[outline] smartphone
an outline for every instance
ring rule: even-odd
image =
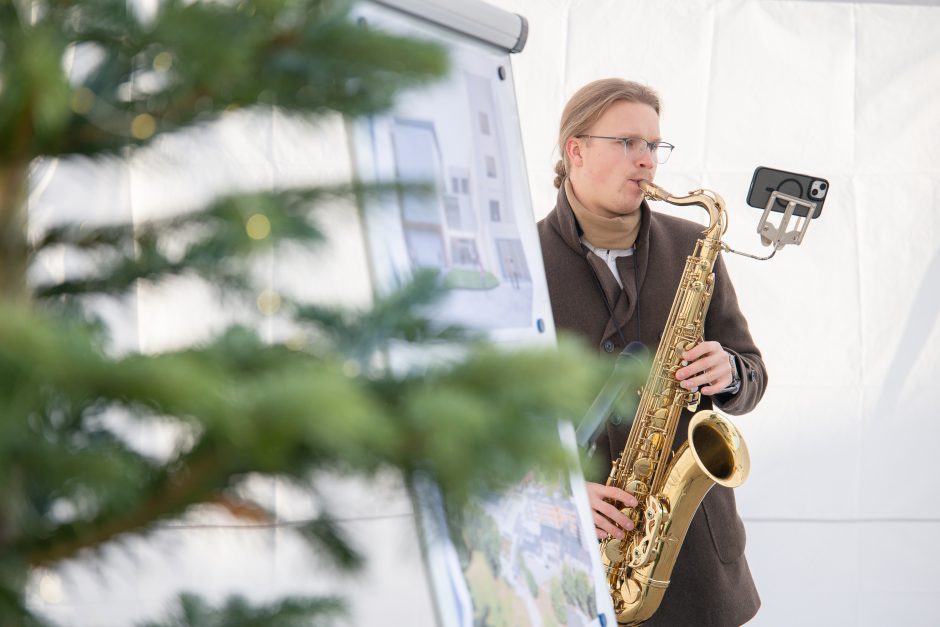
[[[816,204],[812,219],[818,218],[821,213],[824,201],[828,193],[829,187],[828,181],[824,178],[795,173],[761,166],[755,170],[747,197],[747,204],[756,208],[765,209],[772,193],[776,191]],[[771,210],[782,212],[787,210],[788,200],[777,198]],[[796,216],[805,217],[809,211],[809,207],[802,205],[797,205],[793,212]]]

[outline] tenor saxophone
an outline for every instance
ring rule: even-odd
[[[642,182],[642,189],[647,200],[660,200],[675,205],[699,205],[709,212],[709,223],[687,261],[648,379],[641,391],[639,404],[625,448],[613,465],[606,483],[633,493],[639,505],[622,510],[635,524],[622,540],[610,536],[601,543],[600,550],[617,618],[620,625],[635,625],[649,619],[657,609],[667,588],[675,561],[694,515],[704,496],[715,483],[733,488],[743,483],[749,473],[749,454],[739,430],[721,414],[708,410],[697,411],[689,423],[687,441],[671,456],[671,447],[683,409],[696,410],[701,393],[681,388],[674,374],[683,364],[682,353],[703,340],[704,323],[714,287],[713,267],[724,245],[720,242],[728,224],[723,198],[708,190],[697,190],[679,198],[651,183]]]

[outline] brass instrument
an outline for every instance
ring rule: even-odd
[[[619,625],[638,625],[652,616],[663,598],[676,559],[692,519],[705,494],[715,483],[732,488],[743,483],[749,473],[749,458],[745,442],[736,427],[719,413],[707,410],[696,412],[689,425],[687,441],[671,456],[671,447],[683,408],[697,409],[701,393],[684,390],[674,376],[683,363],[682,352],[702,342],[705,319],[713,291],[714,277],[713,268],[719,252],[728,248],[720,241],[728,223],[723,198],[709,190],[697,190],[686,196],[676,197],[650,182],[640,183],[647,200],[661,200],[676,205],[700,205],[709,212],[710,222],[687,261],[648,379],[642,389],[638,408],[625,448],[614,463],[606,483],[635,494],[639,506],[623,510],[636,526],[621,541],[610,536],[601,543],[601,552]]]

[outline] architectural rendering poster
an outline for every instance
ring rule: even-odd
[[[363,211],[377,289],[392,289],[407,281],[417,269],[437,270],[442,282],[450,290],[435,319],[483,332],[496,341],[555,342],[546,285],[541,273],[541,253],[533,220],[508,57],[505,52],[439,29],[370,4],[361,10],[366,19],[404,32],[444,42],[450,47],[452,70],[448,79],[402,98],[392,113],[355,124],[352,134],[357,175],[364,181],[394,181],[431,186],[428,193],[403,193],[374,202]]]
[[[603,576],[583,476],[576,471],[566,475],[549,476],[531,473],[507,493],[477,500],[457,515],[446,516],[440,495],[430,482],[419,482],[413,488],[422,496],[418,499],[429,567],[443,625],[462,627],[513,627],[520,626],[547,627],[616,625],[606,581]],[[561,430],[562,440],[574,447],[574,434],[567,423]]]
[[[431,316],[442,324],[458,324],[508,346],[554,343],[554,329],[526,176],[508,52],[371,3],[357,8],[358,15],[372,26],[442,42],[449,46],[452,70],[446,81],[403,97],[391,113],[352,124],[351,138],[356,174],[364,182],[424,183],[431,193],[397,193],[371,202],[362,209],[371,268],[377,293],[387,293],[406,283],[417,269],[433,269],[449,290],[445,301]],[[550,477],[532,473],[508,493],[479,500],[448,519],[434,484],[421,481],[413,486],[430,579],[442,627],[593,625],[615,624],[609,593],[604,579],[582,475],[575,473]],[[393,367],[411,368],[419,355],[392,354]],[[575,449],[573,429],[564,424],[560,435]]]

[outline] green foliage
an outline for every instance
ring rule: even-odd
[[[343,602],[332,598],[288,598],[263,606],[254,606],[241,596],[232,596],[220,607],[212,607],[198,597],[188,594],[180,595],[178,611],[168,619],[160,621],[148,621],[139,627],[313,627],[332,624],[332,618],[340,614],[344,608]]]
[[[532,597],[537,598],[539,594],[539,590],[538,585],[532,573],[526,565],[524,561],[520,558],[518,561],[526,581],[526,583]]]
[[[578,608],[588,617],[593,617],[597,615],[596,605],[594,603],[594,589],[588,576],[582,571],[573,569],[569,564],[564,563],[560,577],[553,579],[550,584],[552,606],[556,619],[562,624],[567,624],[568,619],[567,615],[568,607],[573,606]]]
[[[494,578],[499,578],[501,570],[500,562],[501,544],[501,536],[495,521],[478,503],[473,502],[460,510],[455,521],[459,524],[463,534],[463,540],[468,550],[481,552]]]
[[[246,477],[261,474],[304,486],[320,471],[368,474],[387,468],[434,478],[453,503],[483,489],[496,491],[534,468],[572,463],[557,444],[556,421],[581,415],[603,378],[603,368],[580,348],[562,341],[560,348],[516,353],[495,350],[463,330],[437,326],[425,314],[442,294],[442,278],[420,273],[397,293],[378,299],[367,312],[283,300],[278,315],[306,338],[303,343],[264,342],[247,322],[199,345],[157,354],[111,354],[107,327],[87,307],[100,298],[121,299],[137,286],[182,276],[198,278],[222,297],[240,302],[258,292],[250,271],[256,255],[289,245],[310,246],[323,240],[315,215],[323,201],[401,191],[394,184],[234,193],[175,217],[143,223],[93,227],[65,223],[25,240],[25,203],[30,163],[41,156],[125,158],[161,134],[212,122],[228,110],[249,107],[275,108],[290,115],[367,115],[388,109],[399,90],[427,84],[446,73],[447,57],[437,45],[387,35],[348,19],[348,2],[325,0],[162,1],[153,16],[129,12],[125,0],[38,0],[0,3],[0,408],[0,625],[41,625],[24,607],[24,587],[30,569],[86,555],[208,503],[274,520],[274,514],[242,497]],[[259,608],[235,597],[216,609],[191,596],[183,596],[178,614],[157,625],[320,625],[342,610],[334,599],[289,599]],[[327,510],[296,530],[336,566],[351,570],[364,563]],[[395,374],[379,367],[389,345],[436,346],[460,344],[460,355],[451,362]],[[87,272],[61,281],[26,285],[27,270],[37,256],[58,251],[90,261]],[[176,445],[165,458],[143,454],[128,442],[126,430],[157,424],[174,433]],[[492,520],[479,537],[496,572],[499,547]],[[81,77],[69,73],[73,52],[97,54],[97,62]]]
[[[78,225],[69,224],[50,229],[31,248],[33,254],[56,248],[66,248],[85,253],[97,261],[91,275],[35,287],[35,297],[45,299],[66,295],[97,294],[121,295],[141,280],[153,282],[168,276],[194,275],[205,279],[222,288],[236,289],[248,287],[246,270],[252,257],[284,241],[317,242],[323,238],[309,217],[311,205],[330,195],[352,195],[352,188],[241,194],[218,199],[202,211],[137,225],[122,224],[92,229]],[[169,255],[165,242],[186,240],[186,250]],[[266,230],[252,237],[249,220],[259,215]]]
[[[427,306],[437,303],[445,294],[439,283],[437,273],[429,270],[415,272],[412,280],[390,295],[377,298],[367,311],[351,311],[347,309],[321,305],[295,304],[293,313],[297,321],[309,326],[311,333],[321,347],[338,352],[362,364],[391,338],[411,343],[433,342],[447,342],[456,343],[469,341],[474,337],[463,328],[437,325],[421,313]]]
[[[456,268],[449,271],[445,277],[444,282],[445,287],[453,289],[469,289],[486,290],[494,288],[500,284],[499,280],[495,275],[488,271],[474,270],[460,268]]]
[[[561,585],[564,596],[569,605],[577,606],[586,616],[591,617],[596,615],[596,607],[593,601],[594,589],[587,575],[582,571],[573,569],[566,563],[563,567],[561,578]]]
[[[552,607],[555,617],[561,625],[565,625],[568,623],[567,612],[567,604],[560,580],[556,578],[551,580],[550,585],[550,594]]]
[[[262,104],[297,113],[339,111],[352,116],[387,110],[398,91],[444,75],[448,61],[437,45],[388,35],[347,19],[348,2],[337,0],[248,0],[236,3],[163,1],[153,19],[138,19],[123,0],[70,1],[66,0],[41,0],[35,3],[4,3],[0,13],[0,41],[4,42],[0,71],[0,165],[27,162],[35,155],[89,154],[147,142],[161,132],[175,131],[193,123],[211,120],[223,110]],[[103,57],[94,70],[78,84],[70,85],[62,65],[70,44],[92,48]],[[31,24],[33,4],[37,5],[39,21]]]
[[[232,480],[251,471],[301,479],[320,466],[367,473],[386,465],[432,474],[455,497],[475,489],[496,488],[523,474],[534,455],[560,463],[564,460],[551,433],[560,407],[575,411],[576,389],[552,389],[545,373],[564,366],[565,355],[551,351],[510,356],[481,345],[462,363],[401,377],[371,378],[352,376],[340,361],[261,342],[250,330],[235,328],[205,347],[147,356],[133,354],[116,360],[103,354],[85,328],[3,306],[0,310],[0,373],[9,384],[1,388],[6,411],[1,445],[7,471],[1,479],[5,503],[0,518],[4,529],[16,530],[10,543],[33,564],[49,564],[127,532],[142,530],[155,520],[174,515],[232,485]],[[166,464],[135,453],[100,419],[107,409],[141,420],[159,418],[195,433],[195,442]],[[512,373],[527,372],[544,383],[524,392],[499,383]],[[75,513],[64,521],[53,512],[64,508]],[[500,448],[482,452],[478,448],[496,442]],[[491,461],[486,467],[476,463],[484,455]],[[441,425],[441,416],[448,416],[447,429]]]

